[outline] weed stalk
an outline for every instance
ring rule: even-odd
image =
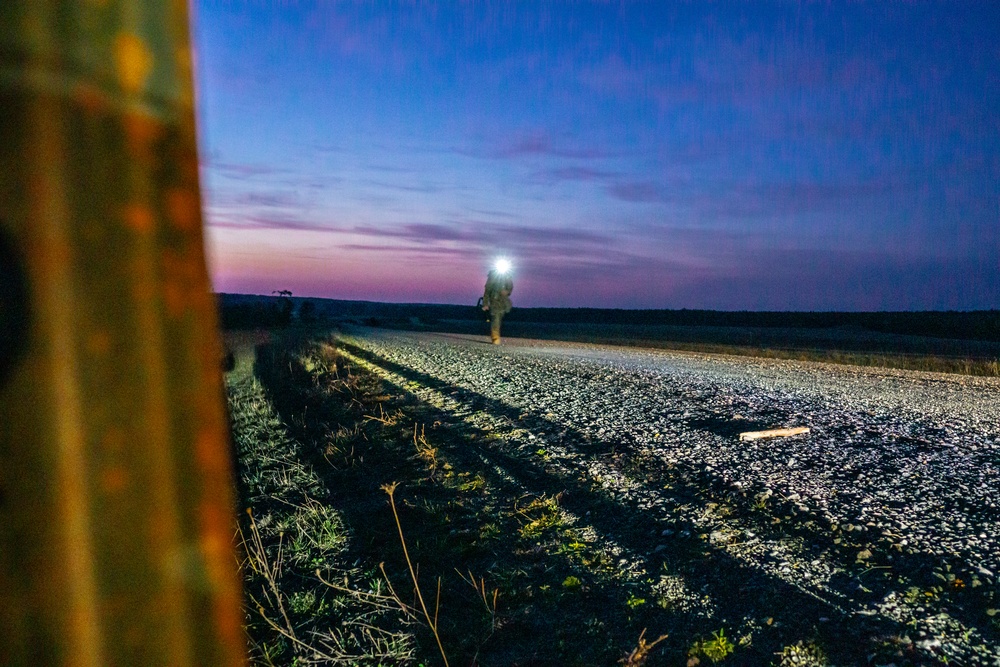
[[[646,642],[645,637],[646,629],[644,628],[638,639],[636,648],[631,651],[628,655],[619,662],[627,667],[640,667],[645,664],[653,648],[668,637],[665,633],[652,642]]]
[[[449,667],[448,659],[443,647],[438,630],[437,620],[440,597],[441,580],[438,578],[438,596],[435,607],[435,614],[432,620],[425,604],[415,571],[409,554],[398,513],[394,500],[394,493],[399,483],[394,482],[381,487],[388,495],[400,538],[403,551],[414,585],[416,594],[427,623],[435,638],[444,662],[445,667]]]

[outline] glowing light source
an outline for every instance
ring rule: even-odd
[[[494,267],[495,271],[499,274],[505,274],[509,272],[512,268],[512,264],[508,259],[504,258],[500,258],[495,261]]]

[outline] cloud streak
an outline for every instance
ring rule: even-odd
[[[578,142],[556,141],[546,129],[536,128],[531,130],[512,133],[506,136],[480,139],[471,146],[457,147],[452,150],[457,154],[474,158],[496,160],[522,160],[532,158],[558,158],[576,160],[600,160],[617,157],[619,153],[596,146],[582,145]]]

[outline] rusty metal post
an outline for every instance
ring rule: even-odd
[[[239,581],[232,549],[233,506],[214,302],[207,278],[203,252],[187,2],[183,0],[1,0],[0,5],[0,613],[0,665],[238,665],[244,660]]]

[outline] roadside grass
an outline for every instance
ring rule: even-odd
[[[412,397],[430,382],[418,376],[396,384],[378,378],[355,357],[342,354],[331,340],[288,337],[258,348],[256,359],[241,354],[228,380],[244,497],[253,512],[244,516],[241,534],[247,555],[248,631],[256,664],[401,664],[500,665],[823,664],[827,654],[842,661],[854,650],[829,644],[830,630],[820,637],[813,622],[789,609],[795,592],[764,576],[753,580],[691,525],[686,515],[700,503],[681,476],[625,448],[610,453],[619,469],[637,479],[661,479],[676,497],[674,515],[660,518],[680,533],[660,552],[660,525],[644,526],[645,517],[616,518],[623,508],[609,508],[592,480],[563,480],[547,474],[549,453],[533,447],[522,455],[510,455],[505,433],[473,414],[457,419]],[[848,563],[870,546],[854,533],[831,535],[776,499],[755,495],[739,498],[721,493],[704,500],[719,514],[738,513],[760,533],[811,544],[810,549]],[[906,635],[886,634],[881,656],[905,665]],[[874,570],[864,582],[884,593],[897,585],[886,570]],[[846,566],[850,577],[882,562],[878,549],[873,560]],[[943,572],[942,588],[952,595],[962,594]],[[615,535],[629,535],[630,544],[616,543]],[[916,601],[929,586],[925,581],[913,596]]]
[[[315,664],[367,665],[402,664],[413,658],[414,645],[406,617],[376,574],[352,565],[343,557],[350,538],[341,514],[330,505],[323,484],[297,442],[276,414],[253,373],[253,347],[244,346],[236,350],[235,368],[226,376],[232,432],[238,463],[239,486],[242,508],[237,536],[246,597],[244,610],[251,661],[258,665]]]
[[[770,359],[828,363],[833,364],[945,373],[989,377],[1000,377],[1000,359],[963,357],[883,351],[871,352],[816,348],[776,347],[749,345],[735,345],[706,342],[672,341],[657,339],[636,339],[613,337],[579,335],[568,339],[583,343],[661,349],[710,354],[720,354]]]
[[[865,353],[835,350],[809,349],[788,349],[709,345],[692,345],[691,347],[675,346],[674,349],[688,349],[701,352],[800,361],[806,361],[861,366],[991,377],[1000,377],[1000,359],[986,359],[956,358],[931,355],[878,353]]]
[[[900,354],[869,352],[852,352],[840,350],[805,349],[787,349],[730,345],[688,344],[669,344],[671,349],[767,359],[787,359],[793,361],[810,361],[851,366],[868,366],[934,373],[951,373],[959,375],[975,375],[985,377],[1000,377],[1000,359],[968,359],[919,354]]]
[[[840,331],[839,337],[830,339],[829,333],[818,329],[812,337],[805,335],[809,330],[796,330],[791,334],[779,329],[767,330],[732,327],[717,332],[710,327],[666,327],[661,331],[654,325],[646,332],[642,326],[629,327],[544,324],[511,320],[507,337],[565,341],[589,344],[624,346],[737,356],[815,362],[992,377],[1000,377],[1000,363],[995,342],[912,337],[906,343],[895,340],[889,335],[860,330],[849,336]],[[485,333],[478,324],[449,320],[436,322],[434,330],[470,334]],[[386,324],[399,329],[421,328],[400,321]]]
[[[729,655],[733,653],[736,647],[726,636],[724,628],[712,633],[709,638],[698,640],[689,651],[688,667],[693,667],[700,664],[702,657],[714,664],[724,661]]]

